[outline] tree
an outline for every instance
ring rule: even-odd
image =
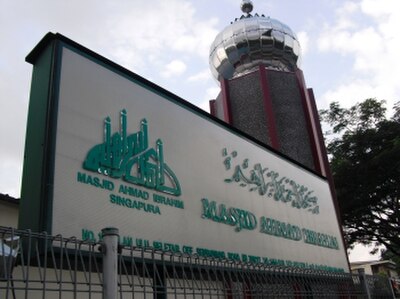
[[[321,120],[329,124],[333,130],[330,134],[331,138],[327,145],[331,168],[335,184],[347,245],[352,248],[355,243],[374,244],[377,251],[378,245],[383,245],[395,255],[400,256],[400,118],[400,106],[398,102],[394,109],[394,116],[388,120],[385,116],[386,109],[383,102],[379,102],[375,99],[368,99],[363,102],[355,105],[348,109],[342,108],[337,102],[331,103],[329,109],[320,111]]]

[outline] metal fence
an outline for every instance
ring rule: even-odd
[[[121,246],[118,242],[118,229],[105,229],[103,241],[97,243],[60,236],[50,236],[45,233],[36,233],[0,227],[0,298],[156,298],[226,298],[230,299],[253,298],[395,298],[390,282],[386,277],[361,274],[335,273],[230,261],[157,250],[148,248]]]

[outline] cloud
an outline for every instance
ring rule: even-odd
[[[210,112],[209,101],[210,100],[205,100],[200,103],[196,104],[196,106],[205,111],[209,113]]]
[[[372,255],[369,253],[375,248],[372,246],[365,246],[361,244],[356,244],[358,245],[355,245],[354,249],[349,251],[349,258],[350,262],[357,262],[364,261],[379,260],[380,258],[380,254],[379,250],[376,254]]]
[[[379,89],[379,87],[373,86],[369,83],[369,80],[353,79],[354,80],[349,80],[350,82],[339,85],[332,89],[327,90],[320,99],[323,103],[324,108],[328,106],[330,102],[335,101],[340,102],[343,106],[347,107],[351,106],[368,98],[374,97],[373,95],[381,94],[379,95],[381,96],[385,94],[384,90]],[[381,97],[378,99],[384,99],[387,97]],[[387,94],[387,96],[392,96],[392,94]]]
[[[400,11],[400,4],[398,0],[387,0],[381,1],[369,0],[365,0],[361,2],[361,8],[364,13],[378,19],[381,18],[380,20],[384,20],[388,17],[396,15],[398,16],[400,14],[399,9]],[[393,28],[394,30],[397,28]]]
[[[190,82],[203,82],[207,81],[211,79],[211,74],[209,69],[206,69],[196,74],[189,77],[188,77],[187,81]]]
[[[1,93],[0,108],[1,113],[0,122],[0,134],[1,138],[0,155],[0,193],[7,193],[13,196],[19,197],[22,169],[22,164],[24,152],[24,139],[26,128],[27,111],[29,94],[30,66],[23,61],[22,52],[18,49],[13,52],[9,50],[7,46],[3,46],[0,50],[1,57],[8,57],[0,63],[0,89]]]
[[[174,57],[188,54],[200,57],[206,62],[208,58],[209,46],[218,32],[216,26],[218,22],[217,18],[212,18],[204,20],[197,17],[193,4],[187,1],[179,0],[171,0],[167,1],[157,0],[156,1],[140,2],[132,2],[123,9],[120,9],[108,19],[106,35],[111,38],[111,42],[104,40],[104,46],[108,48],[110,55],[119,62],[131,68],[131,67],[138,68],[146,66],[147,56],[151,56],[162,64],[171,57],[171,52]],[[153,12],[155,7],[157,7],[157,13]],[[113,51],[118,48],[118,52]]]
[[[301,31],[297,33],[298,40],[300,44],[302,52],[302,55],[304,55],[308,52],[309,38],[308,33],[304,31]]]
[[[173,76],[178,76],[184,73],[187,68],[186,64],[183,61],[179,60],[173,60],[165,66],[163,71],[162,72],[162,76],[166,78],[169,78]]]
[[[197,106],[207,112],[210,112],[209,105],[209,101],[216,98],[218,95],[220,91],[220,87],[211,87],[206,89],[206,92],[202,102],[196,104]]]
[[[8,159],[0,161],[0,175],[1,179],[0,186],[0,193],[8,194],[19,199],[20,195],[21,178],[22,168],[22,162],[18,159],[14,160]]]
[[[327,91],[321,98],[327,102],[334,101],[341,101],[346,107],[370,97],[375,97],[381,100],[387,100],[389,111],[395,102],[399,100],[400,86],[399,76],[400,64],[398,57],[400,50],[400,36],[397,31],[400,26],[400,1],[379,1],[364,0],[357,2],[346,2],[336,10],[337,20],[332,24],[325,24],[318,40],[318,49],[322,52],[334,52],[352,59],[352,66],[341,80],[339,85]]]
[[[218,86],[216,87],[211,87],[206,89],[206,93],[205,98],[209,100],[211,99],[215,99],[218,95],[221,90],[222,89]]]

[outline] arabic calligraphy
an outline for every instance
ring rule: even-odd
[[[181,195],[181,188],[178,180],[176,176],[169,166],[164,161],[164,147],[161,139],[157,139],[155,148],[149,148],[148,133],[148,124],[145,118],[141,121],[139,132],[128,135],[127,130],[127,113],[124,108],[120,114],[120,131],[112,134],[111,129],[111,121],[110,117],[105,118],[104,123],[104,142],[93,147],[88,153],[83,165],[84,169],[97,172],[113,178],[119,178],[127,182],[156,190],[165,193],[177,196]]]
[[[319,214],[318,198],[313,195],[314,190],[310,190],[305,186],[297,183],[293,180],[287,177],[280,177],[279,173],[266,167],[264,167],[259,163],[255,164],[251,170],[249,167],[249,159],[244,159],[243,162],[233,166],[233,161],[238,155],[237,151],[232,151],[229,155],[227,150],[225,147],[222,151],[222,155],[224,158],[223,163],[227,172],[233,168],[233,173],[231,177],[223,180],[228,183],[237,183],[242,187],[248,187],[249,192],[257,192],[261,196],[266,196],[280,202],[291,204],[292,208],[304,209],[313,214]]]

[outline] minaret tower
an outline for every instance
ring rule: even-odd
[[[321,131],[312,90],[307,88],[300,65],[300,44],[295,34],[288,26],[277,20],[258,14],[252,14],[254,4],[249,0],[245,0],[240,4],[243,14],[217,35],[211,47],[209,60],[211,70],[214,76],[220,83],[221,91],[216,100],[210,100],[210,113],[296,161],[322,175],[327,176],[327,166]]]

